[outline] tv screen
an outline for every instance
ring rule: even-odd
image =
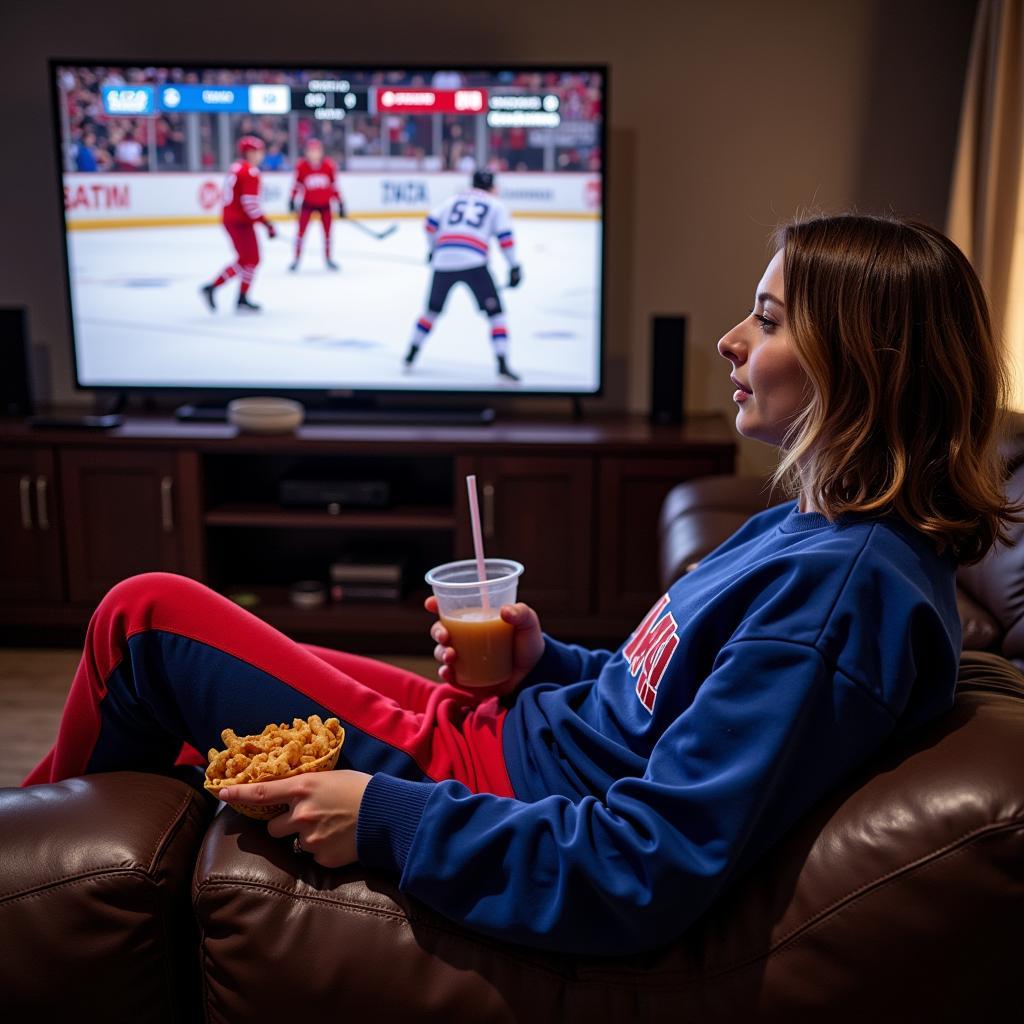
[[[242,390],[595,394],[601,387],[605,68],[287,67],[51,61],[55,118],[60,148],[68,280],[77,383],[84,387]]]

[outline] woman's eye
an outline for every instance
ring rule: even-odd
[[[761,330],[765,333],[771,333],[777,326],[776,322],[763,315],[752,311],[751,314],[758,322]]]

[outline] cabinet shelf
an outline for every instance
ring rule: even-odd
[[[398,601],[369,601],[329,602],[319,607],[307,609],[293,606],[287,601],[287,588],[268,585],[238,585],[221,587],[221,592],[227,594],[243,591],[255,593],[260,597],[260,603],[247,610],[287,633],[327,633],[339,636],[353,632],[369,635],[393,636],[421,631],[423,639],[422,648],[428,655],[433,648],[428,632],[432,619],[422,606],[428,591],[420,589]]]
[[[204,513],[204,521],[208,526],[319,529],[422,530],[450,531],[455,529],[456,521],[452,510],[444,508],[407,506],[376,510],[348,510],[335,514],[315,509],[288,509],[268,503],[232,503],[215,506]]]

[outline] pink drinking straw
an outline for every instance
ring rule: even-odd
[[[490,609],[489,596],[486,585],[486,573],[479,507],[475,475],[468,475],[466,479],[469,499],[471,522],[475,556],[480,584],[484,611],[489,613]]]

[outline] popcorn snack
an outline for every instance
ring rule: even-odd
[[[216,797],[219,790],[228,786],[288,778],[309,772],[332,770],[336,765],[345,734],[338,720],[332,717],[325,722],[317,715],[311,715],[306,721],[295,717],[290,728],[284,723],[267,725],[259,735],[239,736],[230,728],[222,731],[221,738],[227,748],[221,751],[211,748],[208,753],[209,762],[204,787]],[[258,806],[244,803],[230,803],[233,808],[252,818],[269,819],[287,810],[287,805]]]

